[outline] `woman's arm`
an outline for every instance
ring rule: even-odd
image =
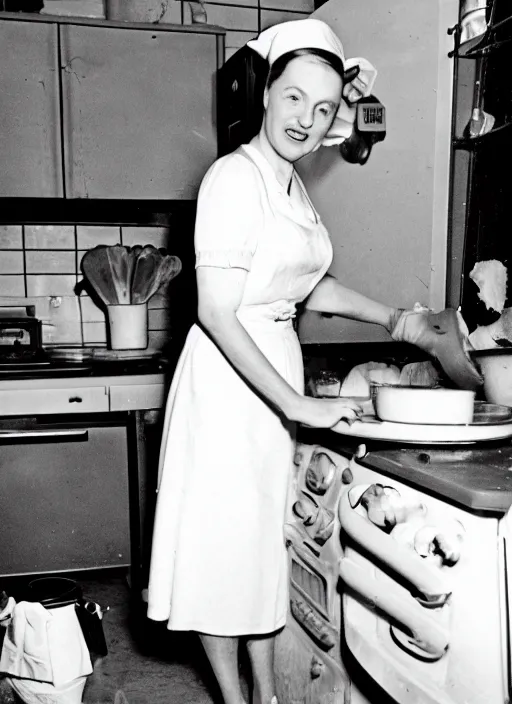
[[[301,422],[316,427],[331,427],[343,418],[351,421],[355,419],[361,410],[359,404],[347,398],[335,399],[316,399],[298,394],[277,371],[263,354],[237,318],[236,312],[241,302],[247,274],[245,270],[238,268],[200,267],[197,270],[198,296],[198,311],[199,321],[232,365],[253,388],[259,393],[275,408],[286,416],[289,420]]]
[[[394,325],[397,309],[375,301],[357,292],[345,287],[330,275],[326,275],[319,283],[307,299],[305,307],[310,310],[342,316],[347,318],[381,325],[390,331]]]

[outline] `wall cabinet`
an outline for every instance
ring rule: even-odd
[[[10,98],[0,105],[0,143],[8,165],[0,175],[0,197],[65,197],[73,199],[195,199],[202,176],[218,154],[214,113],[215,75],[223,49],[223,31],[212,28],[193,28],[108,22],[96,23],[66,19],[30,21],[6,14],[0,21],[0,90]]]
[[[0,180],[0,197],[61,197],[63,193],[61,161],[61,135],[59,127],[59,82],[57,40],[58,28],[55,24],[8,21],[0,21],[0,151],[1,157]]]

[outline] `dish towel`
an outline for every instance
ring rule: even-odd
[[[76,613],[74,604],[49,610],[45,609],[41,604],[21,601],[14,606],[11,619],[5,635],[0,661],[0,672],[19,678],[49,683],[59,687],[80,677],[90,675],[93,670],[89,653]]]

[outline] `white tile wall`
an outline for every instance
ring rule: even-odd
[[[75,227],[72,225],[28,225],[24,227],[25,235],[25,249],[75,249]]]
[[[14,305],[12,296],[19,306],[27,303],[26,295],[38,301],[36,315],[43,320],[43,339],[45,344],[77,344],[104,345],[107,339],[106,328],[106,313],[85,293],[77,296],[74,289],[77,282],[84,278],[80,268],[81,259],[87,250],[99,244],[111,245],[121,243],[127,246],[152,244],[157,247],[165,247],[172,253],[168,227],[134,226],[69,225],[64,226],[10,225],[0,227],[0,305]],[[151,346],[163,346],[169,339],[172,321],[168,295],[164,293],[155,296],[150,300],[149,329],[152,336]]]
[[[24,270],[23,255],[22,251],[9,250],[11,251],[4,251],[0,252],[0,274],[23,274]]]
[[[9,275],[0,275],[0,296],[25,296],[25,280],[24,276],[18,275],[11,276]]]
[[[18,225],[0,225],[0,249],[23,249],[22,230],[22,226]]]

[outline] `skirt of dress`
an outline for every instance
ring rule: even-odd
[[[198,327],[194,326],[190,331],[173,380],[167,404],[161,462],[162,473],[156,508],[148,597],[148,617],[154,620],[167,620],[169,630],[190,630],[224,636],[270,633],[285,625],[288,600],[287,560],[283,529],[294,454],[294,427],[282,419],[241,378],[214,344]],[[291,323],[267,321],[248,330],[256,343],[280,374],[299,392],[303,393],[303,365],[300,345]]]

